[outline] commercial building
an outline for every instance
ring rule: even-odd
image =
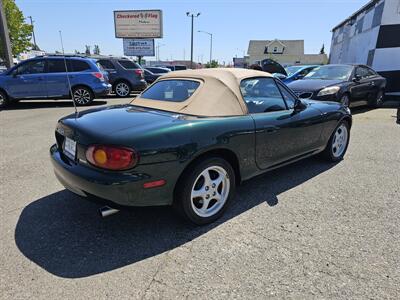
[[[299,64],[301,65],[314,64],[323,64],[327,63],[328,59],[326,54],[304,54],[304,40],[280,40],[276,39],[274,40],[251,40],[249,43],[248,52],[248,56],[245,57],[247,61],[248,65],[258,64],[265,59],[272,59],[278,62],[283,66]]]
[[[365,64],[371,67],[387,79],[387,83],[386,92],[387,98],[400,98],[400,0],[372,0],[338,25],[332,29],[332,40],[330,54],[330,63],[346,63]]]

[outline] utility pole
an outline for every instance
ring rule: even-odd
[[[27,18],[31,20],[30,21],[32,28],[32,34],[34,45],[34,50],[38,50],[39,48],[37,46],[36,40],[35,36],[34,25],[33,26],[34,22],[32,16],[28,16]]]
[[[188,12],[185,14],[189,17],[191,17],[191,64],[190,62],[192,70],[193,68],[193,37],[194,23],[194,19],[195,17],[199,17],[200,13],[195,14]]]
[[[5,60],[7,68],[9,68],[13,66],[13,60],[10,40],[6,17],[3,5],[3,1],[1,0],[0,1],[0,37],[3,42],[3,51],[5,56]]]
[[[213,41],[213,34],[208,32],[199,30],[198,32],[204,33],[209,35],[210,37],[210,65],[212,61],[212,57]]]

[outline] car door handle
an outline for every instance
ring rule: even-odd
[[[370,82],[369,84],[370,86],[374,86],[376,84],[374,82]]]
[[[276,126],[266,125],[264,126],[263,127],[264,131],[267,133],[273,133],[277,131],[278,129],[279,131],[279,127]]]

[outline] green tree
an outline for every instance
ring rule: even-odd
[[[94,45],[94,47],[93,54],[96,55],[100,55],[100,49],[98,45]]]
[[[25,19],[21,10],[17,6],[14,0],[2,0],[2,2],[6,16],[12,50],[12,54],[15,56],[27,50],[32,46],[31,42],[31,38],[33,27],[29,24],[25,23]],[[0,46],[0,57],[4,57],[3,49]],[[4,41],[0,40],[0,43],[4,43]]]
[[[85,54],[89,56],[91,55],[91,47],[89,45],[85,45]]]
[[[217,60],[212,60],[212,61],[207,63],[205,66],[207,68],[216,68],[220,65],[219,64]]]

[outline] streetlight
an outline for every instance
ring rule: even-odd
[[[195,17],[199,17],[200,13],[195,14],[188,12],[185,14],[189,17],[191,17],[191,67],[193,70],[193,35],[194,19]]]
[[[159,63],[160,61],[160,47],[164,46],[167,44],[163,44],[157,43],[156,50],[156,58]]]
[[[27,18],[26,16],[26,19],[30,19],[30,21],[32,28],[32,35],[34,43],[34,50],[39,50],[39,48],[37,46],[36,42],[34,28],[34,24],[33,26],[34,22],[32,16],[28,16]]]
[[[213,34],[205,31],[199,30],[198,32],[204,33],[209,35],[210,37],[210,64],[211,66],[212,59],[212,55],[213,39]]]

